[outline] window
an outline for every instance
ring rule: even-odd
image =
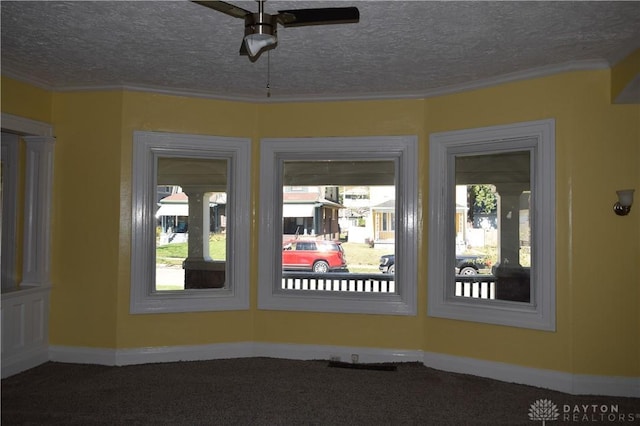
[[[325,312],[370,313],[405,315],[414,315],[416,311],[417,205],[417,139],[412,136],[395,137],[268,139],[261,140],[259,275],[259,308]],[[365,253],[374,266],[367,271],[358,271],[351,244],[366,246]],[[394,253],[398,260],[395,273],[383,274],[378,268],[380,256]],[[372,195],[358,204],[347,206],[346,193],[368,193]],[[314,242],[315,250],[300,251],[310,241]],[[381,214],[386,212],[386,231],[382,230]],[[351,243],[357,237],[362,237],[362,243]],[[291,280],[295,285],[286,284]]]
[[[395,223],[394,213],[382,213],[382,230],[385,231],[394,231]]]
[[[140,313],[247,309],[249,305],[249,277],[247,265],[249,257],[249,218],[250,140],[243,139],[148,132],[134,132],[133,173],[133,217],[131,287],[131,313]]]
[[[226,229],[227,159],[202,159],[167,157],[158,155],[156,179],[158,183],[158,209],[155,216],[159,223],[158,237],[156,248],[156,268],[155,291],[181,290],[196,288],[220,288],[224,286],[227,268],[226,255]],[[167,195],[166,188],[172,188]]]
[[[553,119],[510,125],[433,134],[430,139],[430,187],[428,313],[432,316],[547,330],[555,330],[555,144]]]

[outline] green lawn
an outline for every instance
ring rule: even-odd
[[[349,269],[352,272],[378,272],[379,257],[382,255],[391,253],[388,249],[375,249],[364,243],[350,243],[346,242],[342,244],[344,249]],[[176,243],[157,247],[156,252],[156,260],[158,264],[175,265],[180,265],[187,256],[188,247],[187,243]],[[212,259],[221,260],[226,258],[226,236],[223,234],[213,234],[210,238],[209,246],[210,250],[210,255]]]
[[[188,243],[177,243],[160,246],[156,248],[156,263],[158,264],[175,265],[182,264],[188,253]],[[222,260],[226,259],[226,235],[222,234],[213,234],[210,236],[209,243],[210,257],[215,260]]]
[[[380,256],[387,254],[392,254],[393,252],[386,248],[382,249],[372,248],[367,243],[350,243],[346,242],[342,244],[344,249],[348,266],[350,272],[375,273],[379,272],[378,268]]]

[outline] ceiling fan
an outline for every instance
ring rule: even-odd
[[[261,53],[275,48],[277,44],[277,25],[279,24],[285,27],[355,23],[359,22],[359,10],[355,7],[321,8],[281,10],[276,14],[269,14],[264,12],[264,0],[256,0],[258,4],[258,12],[254,13],[223,1],[192,1],[198,4],[234,17],[244,19],[245,23],[245,35],[240,50],[240,55],[248,55],[252,62],[258,59]]]

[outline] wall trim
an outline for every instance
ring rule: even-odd
[[[324,102],[411,99],[421,99],[447,95],[491,87],[507,83],[544,77],[568,72],[600,70],[610,68],[611,64],[605,60],[579,60],[528,69],[469,82],[419,91],[403,92],[388,92],[364,94],[345,93],[340,95],[308,95],[284,97],[265,97],[263,93],[255,96],[229,95],[201,92],[185,89],[169,89],[156,86],[144,85],[97,85],[75,86],[53,86],[46,83],[29,77],[7,65],[3,65],[2,73],[10,78],[30,84],[45,90],[60,92],[117,91],[133,91],[154,93],[172,96],[184,96],[229,101],[260,103]]]
[[[426,366],[441,370],[450,372],[468,374],[513,383],[528,385],[562,392],[575,395],[598,395],[632,397],[640,397],[640,377],[603,376],[593,375],[573,374],[565,372],[516,365],[498,362],[431,352],[425,352],[423,362]]]
[[[45,363],[49,360],[49,355],[46,347],[37,347],[33,348],[29,348],[21,353],[8,356],[2,358],[1,378],[3,379],[33,368]]]
[[[421,362],[422,358],[422,351],[418,350],[410,350],[379,348],[351,347],[326,345],[276,344],[265,342],[254,343],[254,356],[259,356],[288,359],[309,360],[328,360],[330,359],[351,362],[351,354],[358,354],[360,363],[399,362]]]
[[[50,124],[6,113],[1,113],[1,121],[2,129],[6,129],[24,135],[49,137],[53,136],[53,128]]]
[[[4,378],[40,365],[49,359],[48,344],[48,330],[50,286],[31,286],[25,285],[10,291],[4,291],[1,296],[1,331],[0,335],[2,339],[1,352],[1,377]]]
[[[335,359],[349,362],[352,354],[358,354],[360,363],[395,362],[420,362],[427,367],[449,372],[467,374],[512,383],[528,385],[575,395],[596,395],[603,396],[640,397],[640,377],[626,377],[573,374],[565,372],[521,366],[504,363],[418,350],[355,347],[323,345],[280,344],[264,342],[236,342],[205,345],[171,346],[118,349],[75,347],[53,345],[49,347],[49,361],[59,362],[94,364],[117,366],[163,362],[193,361],[253,357],[264,357],[303,360],[324,360]]]
[[[17,277],[16,253],[18,248],[17,240],[18,190],[19,177],[21,171],[19,157],[19,145],[20,139],[19,135],[2,131],[1,136],[1,152],[0,157],[2,160],[2,207],[1,264],[3,265],[1,277],[1,285],[2,291],[13,290],[18,286]]]
[[[555,118],[546,119],[493,126],[432,133],[429,137],[429,172],[428,263],[428,290],[427,312],[428,316],[550,331],[556,331],[556,261],[555,250],[556,244],[555,149]],[[501,300],[484,301],[480,299],[456,297],[451,283],[455,282],[452,256],[454,249],[455,184],[455,159],[459,156],[491,154],[508,152],[520,152],[529,154],[530,177],[529,184],[531,203],[529,208],[531,243],[531,258],[534,265],[530,272],[530,301],[517,303]],[[498,209],[498,218],[505,212]],[[498,184],[497,192],[503,191]],[[525,190],[521,187],[518,194]]]
[[[131,269],[130,314],[144,314],[166,312],[185,312],[235,310],[245,310],[250,308],[249,273],[245,260],[250,257],[250,230],[251,190],[251,139],[244,138],[143,131],[134,131],[131,170],[132,199],[131,216]],[[225,162],[227,168],[225,190],[230,195],[226,206],[227,224],[227,251],[225,283],[223,288],[162,292],[155,292],[155,244],[157,220],[154,216],[157,208],[157,177],[158,162],[160,157],[195,158]],[[223,189],[215,185],[207,187],[207,191],[219,191]],[[176,185],[181,182],[169,182]]]
[[[195,361],[258,356],[254,355],[251,342],[241,342],[237,343],[231,343],[204,345],[167,346],[124,349],[94,348],[87,347],[55,346],[49,346],[49,360],[56,362],[79,363],[115,366],[133,365],[151,363],[190,361]]]

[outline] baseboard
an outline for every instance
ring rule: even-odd
[[[60,346],[49,346],[49,360],[57,362],[61,362],[118,366],[153,363],[210,360],[217,359],[251,357],[254,355],[252,342],[242,342],[238,343],[230,343],[203,345],[169,346],[122,349],[95,348]]]
[[[38,347],[23,351],[15,355],[2,358],[1,375],[2,379],[30,369],[49,361],[49,355],[46,347]]]
[[[263,342],[256,342],[254,345],[254,356],[260,356],[289,359],[312,360],[331,360],[352,362],[352,355],[357,355],[359,363],[402,362],[422,362],[422,351],[416,350],[403,350],[380,348],[349,347],[343,346],[317,345],[278,344]]]
[[[558,371],[521,366],[510,364],[430,352],[424,352],[423,365],[444,371],[467,374],[513,383],[521,384],[553,390],[575,395],[598,395],[630,397],[640,397],[640,377],[623,377],[611,376],[579,375]]]
[[[49,346],[49,360],[58,362],[81,363],[109,365],[127,365],[166,362],[189,361],[252,357],[265,357],[306,360],[335,360],[351,362],[353,355],[357,355],[359,363],[402,362],[420,362],[429,367],[444,371],[467,374],[513,383],[528,385],[578,395],[596,395],[607,396],[640,397],[640,378],[607,376],[579,375],[563,372],[515,365],[417,350],[398,350],[394,349],[320,345],[283,344],[263,342],[238,342],[206,345],[152,347],[124,349],[112,349],[54,346]]]
[[[578,394],[591,395],[602,395],[640,398],[640,377],[633,378],[623,377],[600,376],[588,375],[574,375],[574,388]]]
[[[92,364],[112,366],[116,365],[116,349],[82,347],[60,346],[49,346],[49,361],[68,363],[83,364]]]
[[[232,358],[255,357],[267,357],[289,359],[311,360],[318,359],[351,360],[352,355],[358,355],[359,362],[422,362],[422,351],[398,350],[374,348],[351,347],[320,345],[280,344],[261,342],[239,342],[205,345],[148,347],[125,349],[114,349],[60,346],[49,346],[49,360],[57,362],[80,363],[118,366],[150,363],[206,360]]]
[[[115,365],[127,365],[149,363],[207,360],[252,357],[253,355],[253,344],[250,342],[240,342],[236,343],[229,343],[204,345],[182,346],[149,347],[145,348],[123,349],[117,351]]]

